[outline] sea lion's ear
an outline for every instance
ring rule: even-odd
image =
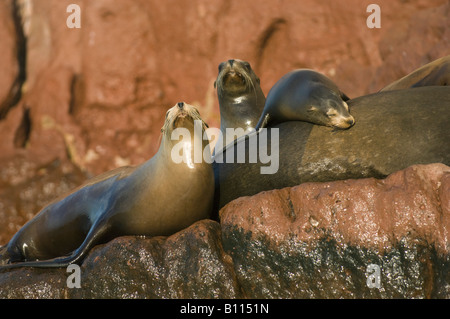
[[[256,76],[256,80],[258,84],[260,84],[260,80],[259,77]]]
[[[216,88],[216,81],[214,81],[214,88]]]

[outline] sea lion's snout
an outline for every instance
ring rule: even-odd
[[[179,102],[172,108],[175,117],[183,118],[189,116],[190,114],[190,110],[189,105],[183,102]]]
[[[331,121],[331,126],[342,129],[347,129],[354,125],[355,123],[354,117],[351,115],[347,115],[349,116],[337,116],[332,118]]]
[[[172,107],[167,111],[166,116],[165,122],[161,130],[163,132],[167,130],[170,125],[174,128],[180,127],[184,127],[186,122],[192,122],[196,119],[200,119],[200,116],[196,108],[184,102],[178,102]]]
[[[209,127],[206,122],[203,121],[197,108],[194,106],[184,102],[179,102],[168,110],[166,116],[166,120],[164,125],[161,131],[165,131],[170,125],[174,128],[181,127],[190,127],[194,124],[196,120],[202,121],[202,126],[204,130]]]
[[[179,102],[173,107],[174,111],[174,114],[176,117],[185,118],[185,117],[190,118],[193,120],[197,119],[199,117],[197,109],[195,107],[184,102]]]
[[[245,79],[242,73],[238,71],[233,68],[231,68],[224,74],[223,79],[223,84],[229,86],[245,87]]]
[[[355,122],[353,117],[352,117],[346,121],[349,126],[352,126]]]
[[[223,76],[226,77],[233,77],[237,76],[238,77],[242,77],[243,68],[243,64],[244,63],[239,60],[234,59],[230,59],[229,61],[223,62],[219,68],[219,73],[223,72]]]
[[[217,89],[218,94],[222,96],[224,94],[231,96],[242,95],[248,92],[253,92],[256,85],[252,83],[253,81],[252,77],[255,77],[255,81],[259,84],[259,79],[254,75],[250,65],[248,62],[237,59],[230,59],[223,62],[219,64],[219,74],[213,86]]]
[[[353,116],[349,113],[349,109],[348,105],[345,101],[343,102],[344,108],[345,117],[343,121],[345,123],[343,128],[348,128],[354,125],[355,124],[355,120]]]

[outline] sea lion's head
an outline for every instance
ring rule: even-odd
[[[164,134],[171,134],[174,129],[179,128],[186,128],[190,130],[194,128],[195,121],[201,121],[202,127],[202,133],[209,127],[202,119],[198,110],[193,106],[184,102],[179,102],[168,110],[165,117],[165,122],[160,131]]]
[[[244,61],[237,59],[233,59],[220,63],[218,69],[219,73],[214,85],[217,90],[219,97],[226,95],[232,97],[238,97],[249,93],[253,93],[256,89],[255,85],[259,86],[260,80],[253,71],[249,62]]]
[[[326,86],[321,83],[317,83],[311,86],[311,90],[307,102],[307,113],[308,121],[321,125],[328,126],[336,128],[345,129],[349,128],[354,125],[355,121],[354,117],[350,114],[348,105],[344,99],[348,99],[344,94],[337,89],[332,88],[328,85]]]

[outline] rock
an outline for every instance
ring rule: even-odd
[[[66,273],[66,269],[19,269],[0,274],[0,298],[238,298],[242,296],[234,274],[232,261],[222,250],[220,225],[216,221],[205,220],[196,223],[185,230],[168,237],[143,238],[133,237],[119,237],[104,245],[95,246],[81,266],[81,288],[69,288],[67,283],[72,272]]]
[[[23,37],[18,26],[18,9],[16,4],[11,0],[7,0],[0,3],[0,47],[2,51],[2,58],[0,62],[0,68],[2,71],[0,78],[0,120],[4,119],[13,106],[14,107],[20,98],[20,94],[21,86],[24,80],[25,75],[23,65],[24,54],[23,49],[24,41]]]
[[[5,298],[450,298],[450,245],[448,240],[450,227],[450,167],[441,164],[414,165],[380,180],[372,178],[321,183],[306,183],[295,187],[263,192],[254,196],[236,199],[221,210],[220,221],[203,220],[169,237],[142,238],[129,236],[116,238],[105,244],[94,247],[81,265],[80,288],[68,288],[67,283],[70,274],[63,269],[17,269],[0,272],[0,297]]]
[[[83,275],[80,282],[85,283],[84,288],[73,291],[73,297],[94,298],[236,298],[241,296],[234,274],[231,260],[223,251],[220,236],[220,227],[217,222],[206,220],[196,223],[185,230],[166,238],[160,237],[149,239],[142,239],[131,237],[124,237],[116,239],[106,245],[94,249],[81,268]],[[118,261],[111,263],[112,258]]]
[[[291,188],[263,192],[252,197],[236,199],[221,210],[221,219],[224,249],[233,259],[238,280],[244,293],[254,298],[449,298],[450,245],[448,241],[450,222],[450,167],[440,164],[413,166],[393,174],[383,180],[369,179],[339,181],[327,183],[307,183]],[[380,289],[370,288],[366,285],[368,267],[373,264],[380,269]]]
[[[6,299],[60,299],[67,298],[66,269],[61,269],[41,270],[35,269],[30,271],[29,269],[21,269],[16,271],[8,273],[0,274],[0,298]]]
[[[438,7],[425,9],[413,14],[409,20],[405,21],[400,21],[393,26],[392,31],[384,36],[379,43],[379,50],[383,63],[376,70],[371,82],[367,88],[368,91],[374,92],[379,90],[388,84],[408,74],[421,66],[449,54],[444,51],[449,52],[450,44],[450,22],[447,17],[450,15],[450,3],[448,2]],[[417,37],[424,40],[416,43]]]

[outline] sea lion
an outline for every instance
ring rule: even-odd
[[[450,166],[450,88],[433,86],[376,93],[360,97],[347,101],[352,113],[358,120],[351,129],[331,132],[326,127],[300,121],[287,121],[266,130],[267,141],[271,141],[271,134],[275,134],[274,129],[278,129],[279,141],[277,145],[278,169],[275,174],[261,174],[261,167],[267,167],[270,163],[263,162],[260,154],[273,154],[274,147],[268,143],[257,144],[257,163],[252,163],[249,159],[249,140],[255,136],[260,139],[263,129],[242,137],[222,151],[215,154],[213,166],[215,174],[216,186],[214,214],[231,200],[241,197],[253,195],[262,191],[293,186],[306,182],[320,182],[368,177],[383,178],[394,172],[415,164],[442,163]],[[236,160],[242,145],[245,153],[245,160],[240,163]],[[226,155],[230,150],[234,151],[233,159],[228,159]]]
[[[394,82],[388,85],[379,91],[381,92],[401,89],[407,88],[411,88],[427,86],[450,86],[450,54],[427,64],[417,69],[409,74]]]
[[[81,260],[94,245],[122,235],[145,235],[152,236],[172,234],[187,227],[196,221],[210,217],[214,188],[214,178],[210,159],[203,158],[199,161],[194,161],[194,145],[201,145],[204,156],[210,155],[208,139],[203,139],[206,125],[201,119],[197,110],[191,105],[181,102],[168,110],[162,132],[162,138],[158,152],[149,160],[136,167],[122,167],[103,174],[90,180],[68,194],[54,201],[44,208],[18,231],[0,253],[2,261],[11,263],[0,269],[26,266],[39,267],[63,267]],[[173,137],[174,130],[179,128],[186,130],[190,133],[189,138]],[[182,151],[175,153],[182,158],[175,161],[172,151],[175,147]],[[203,134],[193,134],[199,131]]]
[[[214,85],[217,89],[220,111],[220,129],[222,134],[225,139],[223,145],[228,144],[236,138],[241,136],[253,130],[261,115],[265,102],[265,97],[260,86],[260,80],[256,75],[248,62],[236,59],[232,59],[221,63],[218,68],[219,73]],[[227,134],[227,128],[230,129]]]
[[[267,96],[265,106],[256,128],[257,131],[261,128],[268,127],[287,121],[304,121],[316,124],[345,129],[353,125],[355,121],[353,117],[349,113],[346,101],[350,99],[338,88],[334,82],[324,75],[313,70],[305,69],[297,69],[286,74],[272,87]]]

